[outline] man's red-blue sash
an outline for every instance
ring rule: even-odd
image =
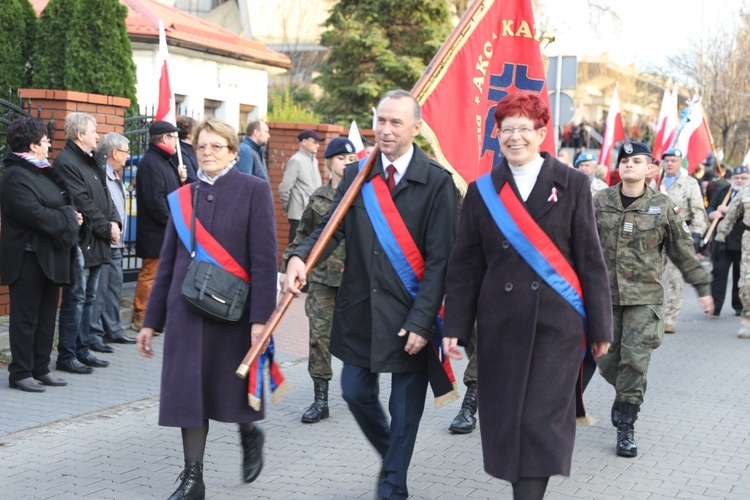
[[[250,283],[251,279],[248,273],[244,269],[202,225],[196,217],[195,224],[195,242],[193,260],[210,263],[229,272]],[[286,383],[284,377],[273,358],[274,348],[274,341],[272,336],[268,347],[264,353],[257,357],[251,366],[249,371],[248,396],[250,406],[259,411],[261,407],[264,368],[268,366],[271,377],[271,389],[275,400],[282,394],[275,391]],[[191,239],[190,230],[193,206],[192,199],[192,185],[185,185],[169,194],[167,198],[174,226],[178,236],[189,252],[191,251]]]
[[[541,278],[579,313],[586,323],[586,314],[580,281],[575,271],[554,243],[530,215],[521,201],[516,195],[509,183],[505,184],[498,194],[495,190],[490,173],[480,176],[476,181],[477,188],[493,219],[503,234],[518,253]]]
[[[425,261],[395,204],[385,181],[380,175],[363,184],[361,192],[368,215],[379,242],[397,274],[412,297],[416,298],[424,271]],[[436,399],[435,404],[437,408],[458,398],[455,389],[455,378],[448,357],[442,356],[443,307],[441,306],[436,322],[437,326],[430,345],[433,355],[428,356],[428,371],[431,386]],[[364,160],[360,160],[359,169],[363,166]]]

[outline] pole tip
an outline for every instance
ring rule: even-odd
[[[246,364],[241,364],[235,372],[238,377],[242,379],[246,378],[248,374],[249,370],[249,366],[245,365]]]

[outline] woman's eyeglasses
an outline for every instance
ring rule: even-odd
[[[199,153],[203,153],[209,150],[213,153],[217,154],[222,151],[222,149],[230,147],[227,145],[223,145],[215,143],[209,144],[200,144],[195,147],[195,151]]]

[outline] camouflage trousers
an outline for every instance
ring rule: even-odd
[[[682,275],[678,268],[667,258],[666,261],[666,287],[664,305],[664,324],[675,325],[677,317],[681,311],[683,300],[683,290],[684,280]]]
[[[600,358],[597,363],[603,378],[615,388],[618,401],[639,405],[642,404],[647,385],[647,373],[652,352],[661,345],[664,336],[662,305],[619,306],[613,305],[614,338],[608,353]]]
[[[740,299],[742,303],[741,324],[744,326],[750,326],[750,231],[744,231],[742,239],[742,255],[740,265],[740,277],[738,283]]]
[[[328,381],[332,380],[331,356],[329,349],[333,314],[338,288],[318,283],[310,283],[305,305],[306,314],[309,320],[309,346],[308,373],[313,380],[322,381]]]
[[[472,386],[476,387],[477,377],[477,364],[475,351],[477,332],[475,327],[468,345],[465,348],[466,355],[469,359],[469,362],[463,376],[463,382],[465,386]]]

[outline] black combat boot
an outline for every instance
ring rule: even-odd
[[[467,387],[467,390],[460,410],[450,425],[449,429],[452,433],[463,434],[471,433],[476,428],[476,419],[475,415],[477,411],[477,392],[475,384]]]
[[[635,457],[637,454],[637,445],[634,436],[634,423],[636,422],[639,409],[639,405],[622,402],[620,404],[620,419],[617,428],[617,455],[625,457]]]
[[[304,414],[301,419],[301,422],[306,423],[316,423],[323,419],[329,418],[328,395],[329,382],[324,380],[320,381],[315,380],[314,383],[314,391],[315,397],[314,402]]]
[[[620,420],[620,402],[615,398],[611,411],[611,420],[614,427],[617,427]]]
[[[255,424],[250,431],[244,431],[240,428],[241,442],[243,453],[243,459],[242,468],[243,478],[245,482],[250,483],[254,481],[259,476],[263,466],[262,450],[264,442],[264,436],[260,428]]]
[[[205,485],[203,481],[203,464],[195,460],[185,460],[185,468],[177,479],[181,482],[176,491],[170,496],[168,500],[205,500]]]

